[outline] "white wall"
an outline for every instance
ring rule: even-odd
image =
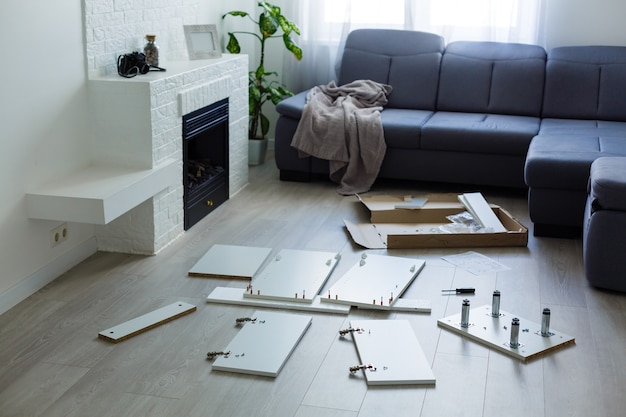
[[[0,5],[0,50],[3,56],[0,72],[1,87],[0,102],[0,306],[1,313],[60,274],[95,250],[93,226],[69,223],[69,240],[51,249],[49,241],[49,232],[58,223],[27,219],[24,208],[24,195],[26,191],[50,179],[70,173],[85,163],[88,153],[89,132],[86,87],[86,70],[82,22],[81,0],[36,1],[32,0],[1,0]],[[621,0],[547,0],[545,44],[548,48],[561,45],[584,44],[626,45],[626,26],[621,22],[626,13],[626,3]],[[256,11],[256,0],[202,0],[197,23],[217,23],[222,30],[221,14],[234,9]],[[274,58],[269,65],[275,63],[280,70],[279,58]]]
[[[0,97],[1,120],[0,127],[0,266],[0,312],[50,280],[93,250],[93,246],[82,245],[93,236],[93,226],[69,224],[69,239],[52,249],[50,245],[50,230],[60,223],[28,219],[25,214],[24,194],[28,189],[70,172],[84,164],[89,140],[86,88],[85,58],[83,47],[81,0],[59,0],[52,2],[28,0],[3,0],[0,4],[0,50],[3,56],[0,71],[2,90]]]

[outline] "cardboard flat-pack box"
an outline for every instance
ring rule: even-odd
[[[440,230],[439,226],[451,223],[446,217],[467,211],[465,207],[458,199],[458,194],[428,194],[420,197],[427,198],[426,203],[419,208],[397,208],[396,205],[401,205],[406,202],[405,196],[380,195],[358,196],[359,200],[370,210],[370,223],[355,223],[345,219],[344,222],[352,238],[357,244],[370,249],[396,249],[417,248],[519,246],[526,246],[528,241],[528,229],[502,208],[493,204],[489,205],[506,229],[506,232],[492,233],[446,233]]]

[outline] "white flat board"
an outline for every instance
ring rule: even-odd
[[[431,301],[424,299],[410,299],[398,298],[392,305],[390,309],[392,311],[406,312],[427,313],[431,313]]]
[[[205,255],[201,257],[188,273],[189,276],[225,278],[251,279],[271,253],[271,248],[237,246],[214,244]]]
[[[216,287],[207,298],[207,301],[211,303],[226,304],[248,306],[274,308],[292,310],[306,311],[347,315],[350,310],[350,306],[337,304],[321,303],[319,294],[311,303],[305,303],[293,301],[264,299],[244,297],[243,290],[239,288],[223,287]]]
[[[476,192],[474,193],[466,193],[458,196],[459,200],[466,208],[480,225],[486,228],[492,228],[494,233],[507,232],[507,230],[500,221],[480,192]]]
[[[367,365],[372,364],[375,370],[363,370],[368,385],[421,384],[435,384],[436,380],[430,365],[427,360],[411,326],[407,320],[351,320],[350,324],[352,328],[362,330],[351,332],[361,363]]]
[[[196,306],[183,302],[179,301],[128,321],[102,331],[98,334],[99,338],[110,341],[114,343],[118,343],[124,340],[190,313],[196,310]]]
[[[491,317],[491,305],[486,305],[469,310],[469,327],[461,327],[461,313],[446,317],[438,320],[438,325],[480,343],[521,360],[525,361],[539,355],[566,345],[575,343],[574,337],[550,329],[551,336],[545,337],[541,335],[541,325],[531,321],[501,310],[499,317]],[[514,317],[520,320],[518,341],[521,345],[517,348],[510,347],[511,324]],[[458,309],[461,310],[461,304]]]
[[[272,377],[276,377],[308,328],[312,320],[312,316],[307,316],[265,311],[257,311],[251,317],[256,319],[255,321],[247,322],[223,351],[231,353],[227,356],[219,356],[213,364],[212,370],[226,371]]]
[[[358,262],[329,289],[329,293],[321,298],[323,302],[346,304],[360,308],[390,310],[396,301],[409,286],[425,265],[425,260],[379,255],[368,255]]]
[[[301,250],[284,249],[252,280],[250,290],[244,293],[244,297],[292,301],[307,303],[312,303],[340,259],[340,255],[336,253]]]

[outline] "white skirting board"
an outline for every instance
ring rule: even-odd
[[[239,288],[223,287],[216,287],[207,298],[207,302],[213,303],[260,307],[283,309],[347,315],[350,311],[351,307],[345,304],[321,302],[321,296],[316,296],[311,304],[293,301],[274,300],[244,297],[244,290]],[[431,313],[431,300],[407,299],[401,299],[396,300],[390,311],[395,311],[421,313]]]
[[[435,384],[436,379],[411,326],[407,320],[350,320],[351,328],[360,330],[351,333],[362,365],[372,365],[372,368],[363,370],[368,385]]]
[[[563,346],[576,343],[574,337],[549,329],[550,336],[545,337],[541,335],[541,325],[531,321],[501,310],[499,312],[499,317],[491,317],[491,305],[486,305],[469,310],[469,327],[461,327],[461,313],[449,316],[438,320],[438,325],[466,337],[511,356],[524,361]],[[512,318],[519,318],[519,348],[510,348]]]
[[[408,287],[423,268],[425,264],[425,260],[378,255],[366,255],[357,263],[334,285],[330,288],[329,293],[322,298],[323,302],[346,304],[361,308],[390,310],[396,301]]]
[[[340,259],[340,255],[336,253],[299,250],[284,249],[252,280],[250,291],[243,296],[251,298],[259,298],[277,300],[294,301],[306,303],[312,303],[325,283]]]
[[[180,301],[138,317],[105,330],[99,333],[99,338],[110,341],[114,343],[118,343],[131,337],[190,313],[196,310],[196,306]]]
[[[228,278],[251,279],[267,258],[271,252],[271,248],[236,246],[215,244],[211,248],[191,269],[187,274],[191,276],[221,278]]]
[[[311,316],[263,311],[257,311],[251,317],[254,321],[247,322],[236,336],[223,351],[230,352],[227,356],[219,356],[213,364],[212,370],[225,371],[263,376],[276,377],[310,325],[312,320]]]

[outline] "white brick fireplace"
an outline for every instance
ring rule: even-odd
[[[182,116],[228,97],[229,105],[229,188],[231,196],[246,185],[248,180],[247,135],[248,110],[247,105],[247,56],[226,55],[218,59],[197,61],[170,61],[167,65],[167,73],[155,72],[129,79],[116,76],[93,77],[89,82],[89,93],[94,111],[95,140],[92,149],[93,155],[97,155],[99,164],[129,168],[155,169],[173,162],[176,166],[172,184],[148,200],[107,224],[96,228],[99,250],[138,253],[156,253],[183,232],[182,143]]]
[[[247,123],[248,119],[248,61],[246,55],[229,55],[207,60],[188,60],[184,40],[183,24],[197,24],[197,0],[146,2],[142,0],[85,0],[84,7],[89,100],[91,105],[93,133],[90,151],[91,159],[81,171],[27,194],[27,207],[30,217],[95,224],[98,250],[154,255],[183,233],[182,116],[228,97],[229,135],[228,139],[229,195],[235,194],[248,183]],[[145,33],[156,33],[162,50],[161,66],[166,68],[167,72],[152,72],[129,79],[117,76],[116,63],[118,55],[141,49]]]

